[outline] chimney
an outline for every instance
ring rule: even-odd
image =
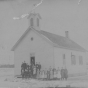
[[[69,38],[69,31],[65,31],[65,34],[66,38]]]

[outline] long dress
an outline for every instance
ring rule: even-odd
[[[68,76],[68,71],[69,70],[65,69],[64,70],[65,79],[67,80]]]
[[[51,68],[50,73],[50,79],[53,79],[53,72]]]
[[[55,69],[54,74],[54,79],[58,78],[57,77],[57,71]]]
[[[42,78],[42,71],[38,72],[40,73],[40,78]]]
[[[61,75],[60,70],[58,70],[57,77],[59,79],[61,79]]]
[[[43,80],[45,76],[44,71],[43,69],[42,74],[42,75]]]
[[[48,78],[47,77],[47,70],[45,68],[44,73],[44,79]]]
[[[64,78],[64,69],[61,69],[61,80],[65,79]]]
[[[37,78],[40,78],[39,69],[37,69]]]
[[[35,79],[36,73],[36,67],[34,65],[33,71],[33,75]]]

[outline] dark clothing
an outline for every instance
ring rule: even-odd
[[[68,75],[68,70],[66,69],[61,69],[61,79],[64,79],[64,77],[67,81]]]
[[[28,77],[30,77],[30,66],[29,65],[27,66],[28,70]]]
[[[68,71],[69,70],[65,69],[64,70],[65,79],[67,80],[68,76]]]
[[[64,69],[61,69],[61,79],[64,79]]]
[[[24,69],[27,69],[27,65],[28,64],[24,63],[23,64]]]
[[[23,78],[28,76],[28,65],[24,62],[23,64],[22,62],[21,69],[21,74]]]
[[[47,71],[47,78],[49,81],[50,77],[50,71]]]
[[[27,70],[27,65],[24,61],[24,63],[22,63],[21,68],[22,69],[25,71],[26,68]]]
[[[36,73],[37,73],[39,69],[39,65],[37,63],[36,65]]]
[[[40,75],[41,65],[40,63],[38,69],[39,69],[39,73]]]
[[[33,67],[34,66],[30,65],[30,72],[31,78],[33,75]]]
[[[39,71],[41,68],[41,64],[39,64]]]
[[[39,65],[37,64],[36,63],[36,68],[39,69]]]

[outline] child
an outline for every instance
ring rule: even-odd
[[[60,81],[61,78],[61,75],[59,67],[58,68],[57,73],[57,77]]]

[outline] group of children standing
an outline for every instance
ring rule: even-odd
[[[49,80],[54,79],[62,80],[66,79],[67,81],[68,75],[68,70],[65,68],[61,68],[60,70],[59,66],[57,69],[49,67],[51,68],[47,69],[42,69],[41,64],[40,63],[36,63],[34,66],[33,64],[29,65],[26,63],[25,64],[25,60],[23,64],[22,62],[21,69],[21,74],[23,78],[32,78],[30,77],[35,78],[39,78],[37,79],[41,78],[39,79],[45,79]]]
[[[65,80],[63,79],[67,80],[68,76],[68,72],[66,68],[61,68],[60,70],[59,66],[57,69],[53,68],[55,69],[50,68],[47,70],[41,70],[40,73],[40,78],[50,80],[56,79],[61,80]]]

